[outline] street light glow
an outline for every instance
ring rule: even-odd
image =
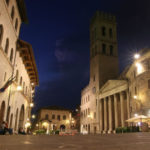
[[[17,86],[17,91],[22,91],[22,87],[21,86]]]
[[[36,116],[34,115],[32,115],[32,119],[35,119]]]
[[[141,64],[142,63],[137,63],[135,64],[137,68],[137,73],[139,74],[143,72],[143,68]]]
[[[30,103],[30,107],[34,107],[34,103]]]
[[[137,115],[139,114],[134,114],[135,117],[139,116]]]
[[[137,96],[135,95],[132,97],[135,99],[137,99]]]
[[[27,128],[31,126],[31,124],[32,123],[28,122],[25,124],[25,128]]]
[[[137,52],[134,56],[135,59],[139,59],[140,57],[140,56]]]

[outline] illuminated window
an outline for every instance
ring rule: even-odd
[[[9,43],[9,39],[7,37],[5,45],[5,53],[8,54]]]
[[[144,69],[142,64],[140,63],[136,63],[137,73],[138,74],[140,74],[144,72]]]
[[[64,115],[63,118],[63,120],[66,120],[66,115]]]
[[[13,5],[11,12],[11,17],[13,21],[14,18],[15,10]]]
[[[104,27],[102,27],[102,35],[105,36],[106,34],[106,28]]]

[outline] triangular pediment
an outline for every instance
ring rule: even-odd
[[[100,92],[103,92],[101,93],[105,92],[118,88],[123,85],[126,85],[127,83],[127,81],[125,80],[108,80],[102,87],[100,90]]]

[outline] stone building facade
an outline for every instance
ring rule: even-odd
[[[92,18],[90,28],[90,46],[91,44],[90,53],[90,80],[88,86],[83,89],[81,93],[81,126],[80,128],[81,132],[87,131],[89,133],[110,133],[114,132],[117,127],[122,127],[127,126],[126,120],[135,115],[149,115],[150,111],[149,100],[150,88],[150,76],[149,71],[150,59],[149,55],[150,53],[150,49],[144,49],[139,51],[139,58],[134,60],[132,64],[125,69],[122,74],[118,75],[118,63],[117,40],[116,21],[115,16],[106,13],[96,12],[95,16]]]
[[[24,128],[26,123],[29,121],[32,103],[34,94],[35,86],[38,85],[38,77],[37,70],[33,53],[32,46],[28,43],[24,41],[19,39],[20,28],[22,23],[27,23],[28,21],[26,15],[25,5],[23,0],[0,0],[0,90],[1,88],[0,95],[0,123],[3,121],[7,121],[10,128],[13,128],[14,131],[18,131],[18,128],[22,127]],[[8,87],[4,90],[2,90],[8,82],[10,80]]]
[[[42,108],[38,111],[36,125],[36,129],[46,129],[48,133],[51,130],[61,130],[65,131],[71,129],[72,121],[72,114],[70,110],[68,109],[62,108],[64,107],[54,106],[50,106]]]

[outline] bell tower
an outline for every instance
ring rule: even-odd
[[[93,17],[92,18],[90,24],[90,84],[92,84],[96,89],[96,91],[104,85],[107,80],[116,78],[118,75],[118,57],[117,38],[116,19],[117,18],[113,15],[97,11]]]

